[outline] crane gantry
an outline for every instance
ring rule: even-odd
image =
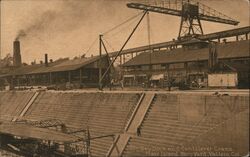
[[[192,37],[200,35],[203,35],[203,31],[201,23],[201,20],[219,23],[233,25],[238,25],[239,22],[230,17],[227,16],[222,13],[203,4],[198,2],[196,2],[189,0],[166,0],[164,1],[155,1],[155,3],[148,4],[136,3],[129,3],[128,2],[127,7],[146,11],[159,13],[182,17],[181,18],[181,22],[178,37],[178,39],[183,39],[186,37]]]
[[[203,35],[203,30],[201,24],[201,20],[219,23],[233,25],[238,25],[239,22],[201,3],[196,2],[189,0],[161,0],[160,3],[149,4],[135,3],[127,3],[127,7],[135,9],[143,10],[143,14],[139,21],[136,25],[127,39],[119,51],[115,53],[114,58],[109,64],[108,68],[102,73],[101,61],[102,53],[102,47],[104,47],[106,53],[108,54],[107,50],[103,41],[102,40],[102,35],[100,35],[99,40],[100,46],[99,51],[100,49],[99,74],[99,89],[103,89],[103,80],[108,74],[116,59],[122,52],[124,48],[140,24],[144,17],[149,12],[153,12],[177,16],[181,17],[181,21],[178,38],[178,42],[180,42]],[[149,38],[149,47],[151,50],[150,42]],[[176,42],[172,43],[176,45]],[[148,31],[150,30],[148,26]],[[149,21],[148,24],[149,26]]]

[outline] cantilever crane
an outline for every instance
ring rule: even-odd
[[[199,3],[192,2],[189,0],[181,0],[183,1],[177,0],[165,0],[160,3],[156,4],[150,4],[152,5],[137,3],[129,3],[126,5],[130,8],[138,9],[153,12],[172,15],[181,17],[181,22],[179,32],[178,39],[182,39],[186,37],[193,37],[199,35],[203,35],[203,31],[200,20],[220,23],[232,25],[237,25],[239,22],[213,9],[203,4]],[[176,3],[171,3],[171,2],[175,2]]]

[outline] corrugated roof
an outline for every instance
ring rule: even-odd
[[[28,65],[17,68],[10,70],[10,72],[6,74],[1,76],[2,77],[14,75],[20,75],[28,73],[45,65],[41,64],[36,64],[34,65]]]
[[[31,72],[41,68],[43,68],[46,66],[43,64],[33,64],[35,65],[30,65],[22,66],[18,68],[13,69],[8,73],[4,75],[1,75],[0,77],[4,77],[14,75],[20,75],[27,74],[31,73]],[[64,59],[59,59],[61,60],[58,60],[52,63],[49,63],[49,66],[54,66],[63,62],[68,61]]]
[[[54,66],[50,66],[46,67],[44,66],[33,71],[28,74],[31,74],[46,73],[51,72],[55,72],[68,71],[75,70],[82,67],[83,66],[87,65],[96,61],[99,59],[99,56],[94,56],[96,57],[84,58],[76,59],[72,60],[68,60],[59,64],[58,64]]]
[[[66,134],[64,133],[53,130],[52,130],[45,128],[40,128],[24,124],[12,123],[2,123],[4,124],[0,124],[0,133],[13,135],[23,137],[35,139],[45,140],[49,141],[66,142],[74,142],[79,140],[79,138],[75,136]]]
[[[151,53],[151,54],[147,52],[143,53],[140,54],[122,65],[125,66],[145,65],[149,64],[160,64],[169,63],[184,62],[191,61],[204,60],[208,60],[209,49],[207,48],[200,49],[194,50],[185,50],[181,48],[170,50],[165,50]],[[218,45],[218,49],[217,50],[219,59],[247,57],[250,57],[249,52],[249,48],[250,41],[248,40],[242,40],[242,41],[226,43],[222,43]]]
[[[48,64],[50,65],[46,66],[43,64],[39,64],[23,66],[19,68],[17,68],[11,71],[10,73],[2,75],[0,77],[4,77],[14,75],[34,74],[46,73],[53,72],[69,71],[78,69],[84,66],[94,62],[98,60],[99,58],[99,56],[95,56],[95,57],[84,58],[69,60],[59,60]],[[104,58],[107,55],[103,55]]]
[[[179,43],[182,45],[192,44],[197,43],[208,43],[208,42],[195,38],[193,38],[190,40]]]

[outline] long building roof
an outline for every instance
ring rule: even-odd
[[[197,38],[204,41],[215,40],[215,39],[231,37],[239,35],[244,35],[249,33],[250,31],[250,26],[245,26],[247,27],[244,27],[228,30],[206,34],[203,35],[198,37]],[[159,43],[154,44],[150,45],[150,49],[157,49],[166,47],[176,45],[181,45],[182,43],[182,41],[174,40],[176,41],[171,41]],[[138,47],[123,50],[121,53],[122,54],[127,54],[132,53],[145,51],[149,49],[149,45],[144,46]],[[118,51],[108,54],[110,55],[108,56],[114,57],[118,52]]]
[[[159,64],[171,63],[186,62],[202,60],[208,60],[209,52],[209,48],[198,49],[194,50],[185,50],[182,48],[176,48],[178,49],[168,50],[164,50],[151,53],[147,52],[142,53],[127,62],[122,65],[125,66],[133,66],[140,65]],[[248,40],[244,40],[236,42],[223,43],[219,44],[217,50],[219,59],[235,58],[250,57],[249,52],[249,48],[250,41]]]
[[[7,74],[1,75],[0,77],[10,76],[15,75],[21,75],[34,74],[38,74],[54,72],[70,71],[79,69],[80,68],[99,60],[99,56],[95,56],[95,57],[82,58],[70,60],[67,59],[67,60],[64,59],[56,61],[52,63],[49,63],[47,67],[43,64],[39,64],[23,66],[12,70]]]
[[[59,64],[52,66],[47,66],[49,67],[43,66],[32,71],[27,74],[33,74],[46,73],[55,72],[70,71],[75,70],[87,65],[96,61],[99,59],[99,56],[95,56],[95,57],[86,58],[82,58],[70,60],[65,61]]]

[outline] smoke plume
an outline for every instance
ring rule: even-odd
[[[47,10],[43,12],[40,16],[36,17],[34,21],[31,22],[31,24],[23,28],[22,28],[18,31],[15,40],[19,40],[23,38],[27,38],[31,36],[38,36],[41,34],[45,35],[47,34],[51,34],[56,35],[61,32],[70,31],[74,30],[82,26],[87,21],[84,21],[85,17],[88,16],[91,11],[92,10],[89,10],[87,6],[94,2],[90,1],[68,0],[62,0],[64,1],[59,1],[55,2],[57,7],[54,9]]]

